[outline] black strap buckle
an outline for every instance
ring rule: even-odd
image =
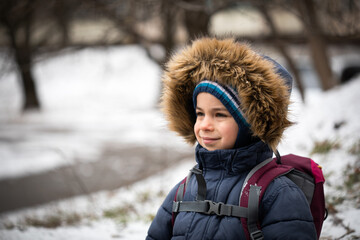
[[[256,230],[258,231],[251,232],[250,235],[251,239],[254,240],[263,240],[264,238],[263,234],[261,230]]]
[[[225,205],[221,202],[217,203],[209,200],[205,200],[204,202],[207,202],[209,207],[207,211],[203,213],[210,215],[211,214],[215,214],[220,216],[221,214],[220,215],[222,205]]]

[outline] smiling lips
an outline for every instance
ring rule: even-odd
[[[202,137],[202,140],[204,144],[211,144],[215,142],[221,138],[207,137]]]

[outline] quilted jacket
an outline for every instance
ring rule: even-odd
[[[216,202],[222,202],[227,204],[238,205],[240,192],[245,178],[249,171],[256,165],[272,156],[272,152],[267,145],[261,141],[249,146],[237,149],[208,151],[199,145],[196,148],[196,160],[199,168],[203,170],[203,175],[207,185],[207,199]],[[260,204],[259,215],[261,226],[265,239],[299,239],[304,240],[317,238],[315,228],[307,201],[301,190],[291,181],[286,177],[278,177],[268,187]],[[233,239],[246,239],[240,219],[236,217],[221,216],[190,212],[180,212],[176,217],[173,226],[172,221],[172,206],[179,184],[177,184],[168,195],[161,206],[148,231],[147,240],[155,239],[159,240],[172,239],[216,240]],[[197,183],[194,174],[189,181],[184,196],[184,201],[195,201],[197,194]]]

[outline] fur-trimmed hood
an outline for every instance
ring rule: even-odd
[[[197,141],[193,129],[196,119],[192,98],[193,90],[198,83],[205,79],[234,87],[239,94],[241,109],[245,118],[250,125],[254,136],[258,137],[269,145],[271,149],[275,150],[282,137],[284,130],[292,124],[288,119],[288,110],[290,89],[289,84],[292,80],[290,75],[279,64],[268,58],[258,54],[246,44],[229,39],[202,38],[195,41],[184,49],[173,56],[168,62],[162,79],[164,84],[162,99],[162,107],[169,124],[169,128],[185,138],[191,145]]]

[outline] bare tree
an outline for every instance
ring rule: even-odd
[[[302,99],[304,102],[305,98],[304,88],[300,74],[296,66],[296,64],[289,53],[285,42],[279,38],[280,34],[269,12],[270,8],[267,1],[262,1],[255,3],[256,6],[259,11],[263,16],[267,23],[270,29],[271,34],[273,39],[273,43],[286,60],[293,74]]]
[[[40,106],[36,90],[34,79],[32,72],[32,65],[33,51],[31,48],[31,30],[34,18],[34,7],[30,1],[16,1],[6,0],[0,2],[0,22],[5,29],[11,47],[13,51],[14,58],[22,81],[25,99],[24,109],[28,109],[39,108]]]
[[[323,34],[323,30],[319,22],[315,4],[313,0],[305,0],[301,1],[297,1],[297,5],[302,21],[304,25],[304,29],[307,37],[314,66],[317,71],[323,91],[330,89],[336,85],[332,71],[330,66],[329,59],[327,52],[327,43],[326,39]]]
[[[32,69],[34,63],[34,59],[41,52],[55,51],[61,49],[68,40],[67,17],[66,11],[70,11],[70,7],[64,8],[65,4],[71,2],[66,0],[61,2],[58,0],[4,0],[0,2],[0,25],[4,30],[8,43],[7,47],[11,49],[13,60],[21,80],[24,96],[23,111],[34,109],[40,109],[40,104],[35,81]],[[61,42],[54,43],[54,39],[59,32],[64,36]],[[62,31],[58,31],[61,27]],[[54,14],[59,11],[59,14]]]

